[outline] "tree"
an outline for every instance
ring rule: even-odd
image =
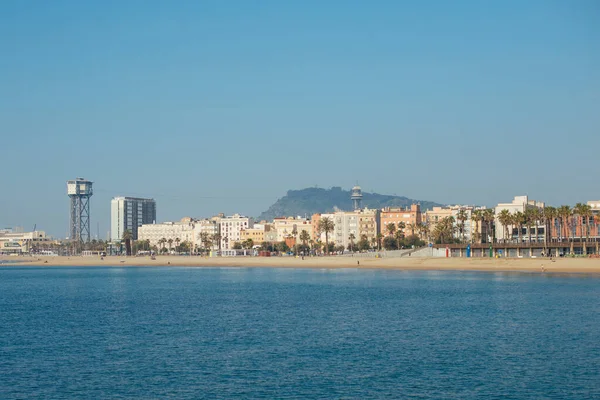
[[[417,229],[417,224],[413,223],[410,223],[406,225],[406,228],[410,230],[411,234],[411,236],[414,236]]]
[[[325,233],[326,245],[326,249],[328,255],[329,253],[329,233],[334,231],[334,226],[335,226],[333,222],[330,218],[326,217],[320,219],[318,225],[318,229],[320,233]]]
[[[404,238],[404,235],[402,231],[398,230],[395,234],[395,238],[397,242],[397,247],[399,250],[402,246],[401,247],[401,242]]]
[[[525,216],[523,212],[519,211],[518,211],[513,214],[511,219],[513,224],[517,229],[518,239],[517,243],[522,243],[522,228],[525,222]]]
[[[388,236],[393,236],[395,231],[396,231],[396,225],[393,223],[389,223],[386,225],[386,229],[388,233]]]
[[[198,236],[205,252],[207,254],[209,253],[213,243],[210,234],[206,232],[200,232]]]
[[[471,242],[477,241],[476,238],[481,238],[481,236],[479,233],[479,225],[482,221],[483,214],[482,210],[474,210],[471,214],[471,220],[472,224],[474,227],[474,233],[471,238]]]
[[[235,243],[234,241],[232,248],[238,250],[238,249],[242,249],[242,245],[241,243],[236,241]]]
[[[558,213],[560,220],[561,229],[564,233],[565,234],[563,238],[567,239],[568,242],[569,238],[569,223],[572,213],[571,207],[567,205],[563,205],[558,208]]]
[[[368,250],[370,246],[369,242],[368,237],[366,234],[362,234],[359,241],[357,244],[357,246],[360,251],[364,251]]]
[[[486,224],[486,226],[488,234],[491,233],[491,242],[494,243],[495,241],[495,217],[496,219],[495,211],[494,209],[488,208],[483,211],[483,218]]]
[[[216,233],[211,236],[211,239],[213,243],[217,243],[218,249],[220,252],[222,245],[221,243],[222,237],[220,234]]]
[[[465,226],[466,224],[465,223],[468,218],[468,217],[467,213],[465,209],[460,209],[457,213],[456,217],[457,223],[458,221],[457,228],[461,236],[461,243],[464,243]]]
[[[383,240],[383,246],[385,250],[394,250],[398,248],[397,245],[397,243],[394,237],[390,236],[386,236]]]
[[[376,236],[375,241],[377,245],[378,250],[381,250],[381,245],[383,237],[384,236],[380,233],[379,232]]]
[[[133,236],[131,231],[126,229],[123,233],[123,237],[122,238],[125,243],[126,250],[126,254],[127,256],[131,256],[132,252],[132,243],[131,243]]]
[[[176,247],[176,251],[179,252],[180,250],[179,248],[180,238],[176,237],[174,241],[175,241]]]
[[[306,230],[302,230],[299,237],[300,241],[302,242],[304,246],[307,246],[307,244],[310,240],[310,235]]]
[[[167,241],[169,245],[169,252],[171,252],[173,241],[172,237],[171,239],[170,237]]]
[[[433,235],[437,242],[441,244],[449,243],[452,240],[454,232],[455,232],[454,219],[451,215],[450,217],[445,217],[438,221],[434,228]]]
[[[586,227],[586,243],[589,238],[589,227],[590,217],[593,215],[591,206],[581,203],[577,203],[572,211],[578,216],[576,220],[580,226],[580,237],[583,237],[584,224]]]
[[[512,216],[509,210],[505,209],[502,209],[498,215],[498,219],[500,223],[503,227],[504,232],[504,236],[505,242],[508,238],[509,240],[508,230],[508,226],[511,225],[512,221]],[[510,235],[510,239],[512,239],[512,235]]]
[[[353,252],[354,242],[354,241],[356,238],[354,234],[352,232],[349,236],[349,242],[350,240],[349,248],[351,252]]]
[[[552,231],[552,227],[554,224],[554,220],[557,216],[557,208],[550,206],[544,208],[541,214],[542,219],[545,229],[544,241],[544,245],[545,253],[547,253],[547,247],[548,237],[551,237]]]
[[[164,237],[162,237],[158,242],[161,246],[161,250],[163,250],[165,247],[165,245],[167,241],[168,240]]]

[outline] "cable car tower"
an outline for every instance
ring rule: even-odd
[[[71,180],[67,181],[67,193],[70,199],[70,239],[79,241],[80,242],[90,242],[90,210],[89,206],[90,198],[93,194],[92,182],[78,177],[76,180]]]

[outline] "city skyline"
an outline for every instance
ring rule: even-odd
[[[110,199],[118,195],[157,198],[160,221],[176,219],[182,210],[207,216],[221,212],[257,215],[292,188],[342,186],[350,189],[358,180],[364,191],[399,195],[447,204],[476,204],[490,206],[523,193],[551,204],[572,204],[600,197],[591,177],[597,166],[600,78],[600,27],[597,23],[600,10],[596,2],[509,1],[484,4],[474,1],[430,4],[381,1],[368,3],[268,2],[258,8],[242,1],[163,4],[84,3],[67,0],[33,6],[12,0],[0,4],[0,51],[8,56],[0,66],[0,130],[3,134],[3,162],[13,168],[0,176],[0,223],[7,226],[42,227],[56,237],[66,236],[68,221],[63,182],[79,175],[95,182],[90,233],[104,238],[109,229]]]

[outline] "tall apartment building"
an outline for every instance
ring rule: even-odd
[[[221,250],[227,250],[232,249],[235,242],[241,242],[242,238],[241,232],[246,229],[253,228],[254,222],[252,218],[243,216],[238,214],[235,214],[231,216],[224,216],[219,220],[221,240]]]
[[[156,203],[154,199],[127,197],[114,197],[111,201],[111,240],[116,241],[121,240],[125,231],[127,230],[131,231],[134,240],[138,240],[138,228],[145,224],[153,224],[156,220]]]

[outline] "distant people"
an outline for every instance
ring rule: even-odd
[[[360,265],[360,261],[358,259],[357,261],[357,265]]]

